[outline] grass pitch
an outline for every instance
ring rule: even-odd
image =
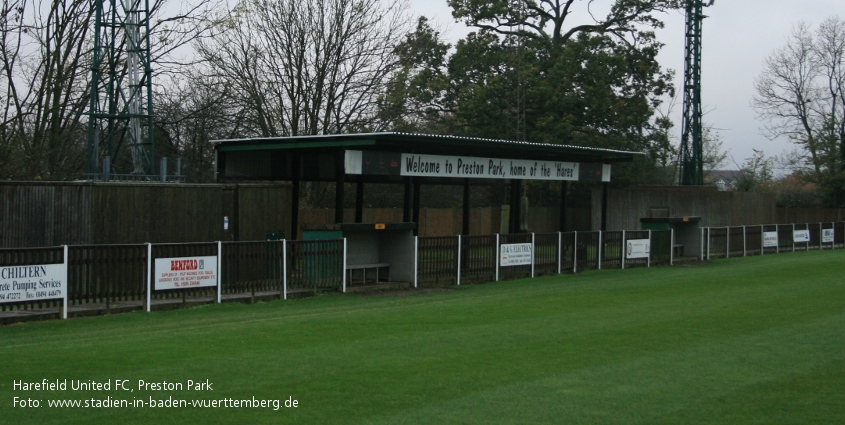
[[[334,295],[253,305],[218,305],[171,312],[139,313],[0,327],[0,423],[182,424],[186,423],[405,424],[840,424],[845,418],[845,251],[824,251],[716,261],[692,266],[604,271],[471,286],[407,296],[366,297]],[[93,407],[50,407],[50,403],[87,403]],[[47,381],[48,390],[23,387]],[[51,383],[66,384],[66,389],[48,389]],[[76,390],[82,384],[103,389]]]

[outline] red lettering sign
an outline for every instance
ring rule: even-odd
[[[196,270],[198,270],[198,260],[171,260],[171,271]]]

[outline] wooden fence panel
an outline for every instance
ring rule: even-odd
[[[458,237],[441,236],[439,237],[420,237],[418,240],[418,278],[420,283],[427,284],[441,284],[448,283],[452,284],[456,283],[457,271],[457,255]]]
[[[221,263],[222,269],[220,279],[224,294],[250,293],[254,295],[258,292],[283,292],[283,278],[284,262],[283,249],[284,241],[260,241],[258,242],[234,242],[222,244]]]
[[[577,261],[577,270],[580,271],[598,269],[598,263],[599,259],[598,252],[598,247],[600,242],[599,237],[599,231],[593,232],[577,232],[577,239],[576,249]]]
[[[81,304],[103,302],[108,308],[113,301],[144,300],[146,292],[147,258],[147,245],[103,245],[69,246],[68,280],[69,304]]]
[[[762,236],[763,226],[744,226],[745,236],[745,241],[746,255],[760,255],[762,252],[763,234]]]
[[[794,250],[793,233],[793,227],[790,225],[777,225],[778,241],[778,252],[791,252]]]
[[[496,271],[496,258],[497,254],[496,235],[488,235],[484,236],[461,236],[461,279],[462,283],[483,283],[495,281]]]
[[[535,235],[534,257],[535,265],[534,276],[553,275],[557,274],[558,268],[558,262],[560,257],[559,250],[559,243],[560,239],[558,233],[542,233]]]
[[[566,233],[562,233],[561,238],[562,249],[560,253],[561,257],[561,272],[566,273],[571,273],[575,271],[575,254],[576,250],[575,237],[575,232],[568,232]]]
[[[288,291],[310,291],[317,292],[321,290],[332,289],[338,290],[342,289],[343,277],[345,272],[343,268],[343,240],[314,240],[312,241],[289,241],[287,246],[288,282]]]
[[[728,227],[728,257],[740,257],[744,255],[746,242],[744,234],[744,229],[741,225],[737,227]]]
[[[720,227],[716,228],[706,228],[705,251],[705,259],[723,258],[727,257],[728,229],[727,227]]]
[[[622,259],[624,251],[624,240],[622,231],[605,231],[600,233],[602,238],[601,245],[602,250],[601,255],[601,268],[605,269],[618,268],[622,268]]]
[[[651,255],[650,264],[651,266],[660,265],[668,265],[672,263],[672,230],[659,230],[651,232]]]

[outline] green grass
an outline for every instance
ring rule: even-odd
[[[140,313],[0,327],[0,424],[105,423],[490,424],[842,424],[845,413],[845,251],[825,251],[716,261],[699,265],[595,272],[473,286],[403,297],[320,296],[309,299],[253,305],[228,304],[168,312]],[[70,399],[252,399],[297,399],[298,408],[51,408],[12,408],[13,397],[47,400]],[[14,391],[13,382],[44,380],[129,380],[136,391]],[[185,383],[189,380],[213,382],[213,391],[138,391],[137,380]]]

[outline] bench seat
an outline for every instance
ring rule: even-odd
[[[375,283],[377,284],[380,280],[380,269],[387,269],[388,275],[389,277],[389,271],[390,263],[370,263],[368,264],[346,264],[346,270],[348,273],[348,280],[349,284],[353,284],[353,278],[352,280],[354,270],[362,270],[362,275],[361,284],[366,283],[367,279],[367,271],[371,270],[375,271]]]

